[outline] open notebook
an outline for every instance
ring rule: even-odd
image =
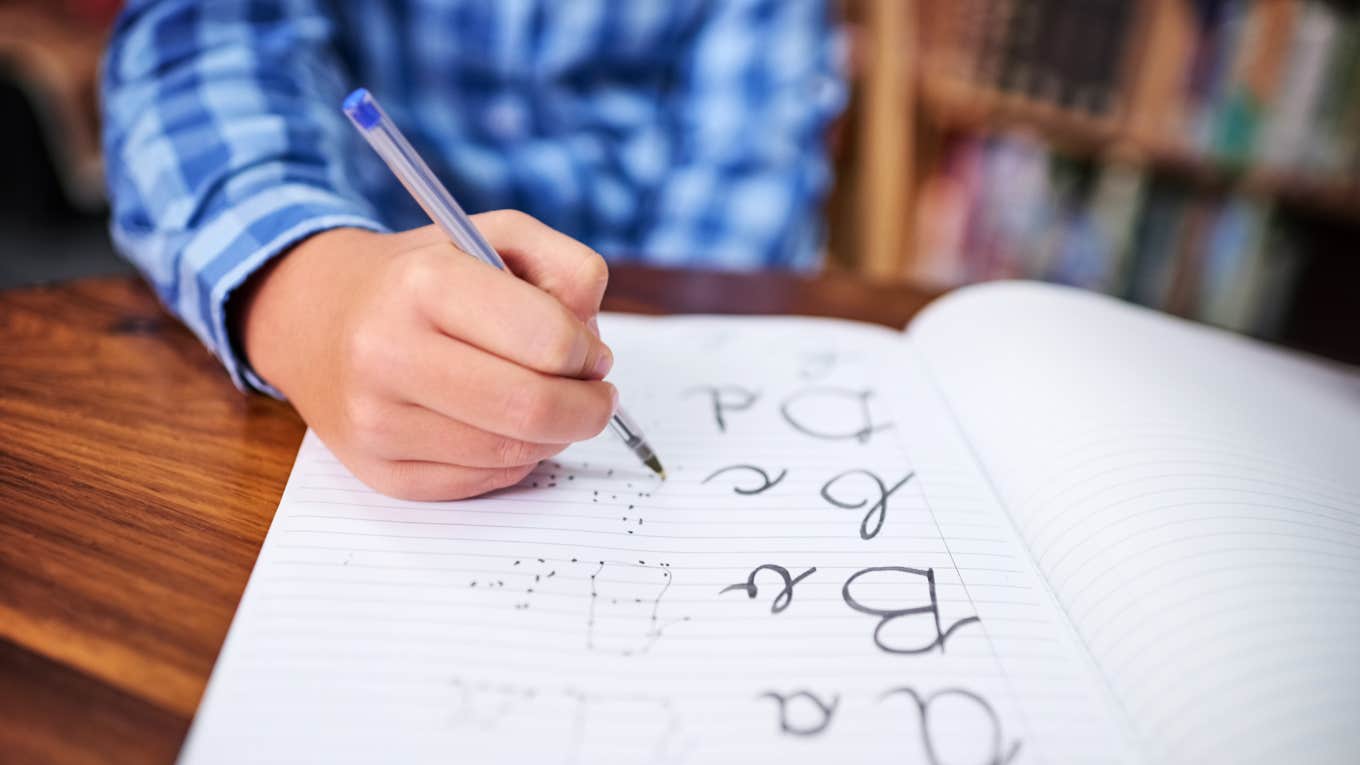
[[[1353,761],[1360,748],[1360,376],[1088,294],[1016,282],[965,289],[934,304],[903,333],[855,323],[801,318],[603,316],[602,331],[617,355],[615,380],[672,474],[662,485],[607,435],[572,447],[517,487],[474,501],[428,504],[395,501],[366,489],[308,433],[180,760],[186,763],[297,762],[737,763],[914,762],[944,763]]]

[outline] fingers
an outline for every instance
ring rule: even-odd
[[[462,342],[431,333],[413,338],[408,353],[388,354],[383,364],[369,362],[366,367],[387,369],[385,384],[391,387],[394,396],[490,433],[539,444],[569,443],[594,437],[605,427],[617,403],[617,390],[608,382],[557,377],[528,369]]]
[[[336,287],[332,332],[317,343],[336,363],[300,367],[315,370],[288,391],[305,417],[360,480],[385,494],[417,501],[469,497],[519,482],[541,460],[560,452],[566,444],[595,436],[604,428],[617,405],[617,390],[603,380],[613,356],[592,328],[608,275],[602,259],[588,248],[522,214],[504,212],[477,216],[478,225],[515,274],[498,271],[458,252],[435,226],[394,235],[368,235],[334,242],[355,266],[357,277]],[[330,279],[335,266],[327,265],[316,277]],[[302,317],[319,314],[313,306]]]
[[[548,293],[526,282],[467,257],[452,256],[447,247],[435,245],[426,257],[414,259],[405,277],[422,313],[443,333],[511,361],[548,374],[589,379],[602,379],[613,365],[612,353],[588,326]]]
[[[562,451],[568,444],[529,442],[488,432],[415,405],[383,401],[369,401],[350,406],[349,414],[351,439],[368,454],[383,460],[401,462],[408,461],[427,462],[483,469],[515,468],[533,465]]]
[[[426,462],[408,461],[362,460],[351,467],[356,477],[367,485],[386,495],[410,501],[435,501],[460,499],[515,485],[534,469],[534,465],[493,469],[480,469]]]
[[[476,224],[492,245],[516,274],[553,296],[578,318],[585,322],[597,314],[608,280],[607,265],[601,256],[582,243],[549,227],[530,216],[513,210],[500,210],[474,216]]]

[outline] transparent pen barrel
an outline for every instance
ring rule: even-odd
[[[450,238],[460,249],[501,270],[509,270],[499,255],[471,223],[466,214],[433,172],[385,114],[380,112],[383,118],[371,129],[361,129],[362,134],[374,149],[393,169],[401,183],[429,216]]]
[[[644,460],[655,455],[641,435],[641,430],[627,412],[620,407],[611,418],[610,427],[624,442],[627,447]]]

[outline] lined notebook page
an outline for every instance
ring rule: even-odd
[[[609,437],[574,446],[512,489],[469,502],[421,504],[381,497],[354,480],[311,433],[307,435],[190,735],[182,762],[347,762],[746,763],[757,757],[787,763],[857,762],[1020,763],[1120,760],[1129,752],[1111,698],[1043,584],[900,333],[824,320],[605,317],[602,327],[620,362],[613,376],[672,474],[662,485]]]
[[[910,332],[1053,590],[1100,667],[1153,760],[1169,762],[1353,762],[1360,747],[1360,485],[1360,377],[1218,332],[1093,296],[1041,285],[1002,284],[962,291],[917,319]]]

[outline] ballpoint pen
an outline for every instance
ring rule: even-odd
[[[344,100],[343,110],[361,134],[388,166],[402,184],[429,216],[448,236],[454,244],[468,254],[500,270],[509,271],[499,254],[489,244],[447,189],[438,179],[367,90],[359,87]],[[662,465],[634,421],[620,405],[611,416],[610,427],[642,462],[663,479],[666,475]]]

